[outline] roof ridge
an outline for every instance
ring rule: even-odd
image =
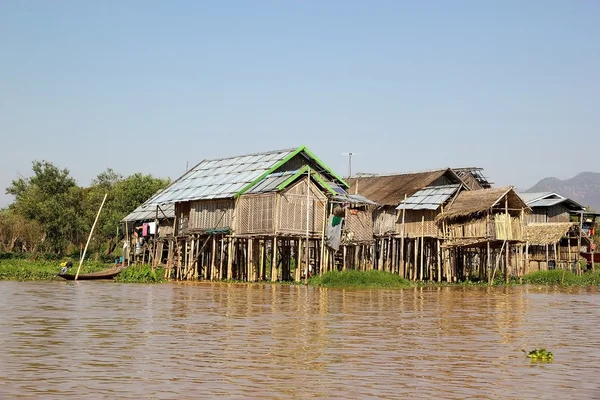
[[[263,152],[259,152],[244,154],[240,154],[231,156],[216,158],[206,158],[200,161],[200,163],[204,162],[219,161],[237,158],[264,155],[279,153],[292,152],[303,146],[297,146],[299,147],[267,151]]]
[[[448,167],[449,168],[430,169],[426,170],[414,171],[404,172],[382,173],[370,173],[358,172],[353,176],[348,179],[351,179],[359,178],[366,177],[364,178],[377,177],[395,176],[412,175],[428,173],[446,171],[453,169]]]

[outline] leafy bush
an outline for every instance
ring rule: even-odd
[[[320,276],[316,276],[309,279],[309,284],[315,286],[345,288],[405,288],[411,286],[411,282],[403,278],[398,275],[387,272],[374,270],[370,271],[363,271],[349,270],[351,271],[338,272],[334,271],[328,272]]]
[[[28,280],[48,280],[54,278],[61,268],[59,261],[34,260],[4,259],[0,261],[0,280],[17,280],[21,281]],[[105,264],[93,262],[85,262],[82,266],[80,274],[94,272],[107,268]],[[77,271],[78,262],[72,259],[73,265],[69,272],[73,274]]]
[[[529,284],[550,285],[578,285],[582,286],[587,285],[600,285],[600,271],[592,272],[586,272],[581,275],[577,275],[569,271],[565,271],[557,268],[556,270],[538,271],[528,274],[523,277],[523,283]]]
[[[114,279],[119,282],[134,283],[160,283],[165,281],[164,276],[164,269],[156,269],[153,271],[150,265],[143,265],[139,266],[131,266],[123,270],[123,271]]]

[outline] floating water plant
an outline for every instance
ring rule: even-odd
[[[549,362],[553,360],[553,354],[545,349],[541,348],[542,349],[535,349],[528,352],[524,350],[523,350],[526,354],[528,358],[529,358],[533,361],[540,361]]]

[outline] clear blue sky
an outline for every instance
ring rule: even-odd
[[[45,159],[69,170],[82,186],[109,166],[126,176],[137,171],[175,179],[190,165],[203,159],[305,145],[341,174],[347,174],[347,158],[340,153],[354,151],[354,172],[399,172],[451,166],[481,166],[495,183],[526,188],[548,175],[566,179],[581,171],[599,171],[600,75],[600,2],[596,1],[275,1],[156,1],[0,1],[0,207],[12,201],[3,191],[18,174],[28,176],[33,159]]]

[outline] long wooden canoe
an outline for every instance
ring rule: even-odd
[[[127,267],[118,266],[120,267],[115,267],[104,270],[86,274],[79,274],[76,280],[101,280],[112,279],[119,274],[122,270]],[[69,280],[75,280],[75,274],[59,274],[58,276],[64,279]]]

